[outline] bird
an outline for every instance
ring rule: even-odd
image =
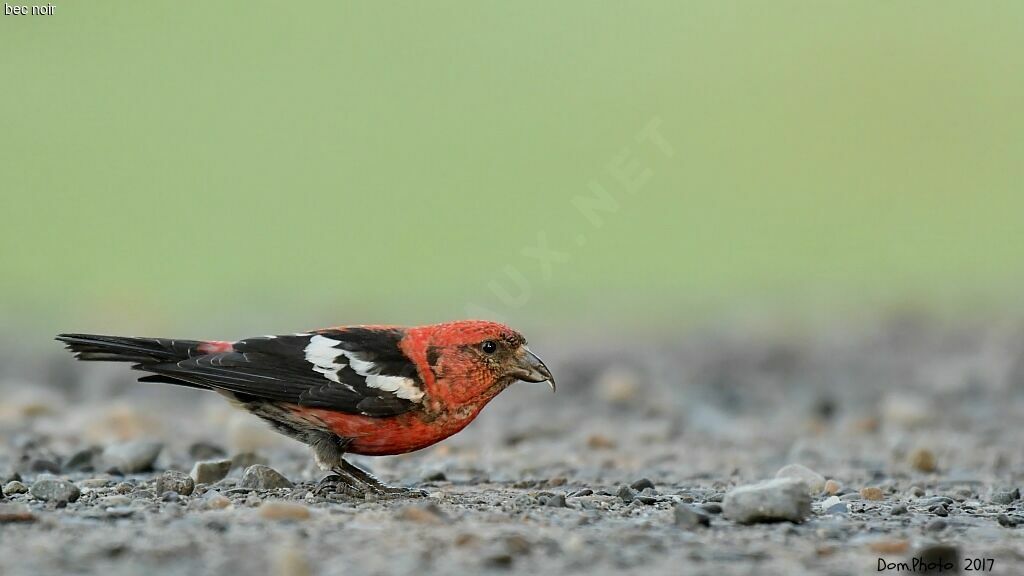
[[[483,320],[461,320],[424,326],[359,325],[334,327],[290,334],[254,337],[233,341],[129,337],[71,333],[56,336],[81,361],[131,362],[133,369],[149,373],[139,382],[165,383],[218,392],[236,406],[266,421],[274,430],[310,446],[317,466],[330,473],[317,484],[314,493],[335,492],[356,497],[422,495],[422,491],[389,485],[345,459],[346,454],[377,456],[414,452],[439,442],[465,428],[491,400],[515,382],[548,383],[552,391],[556,390],[555,378],[543,361],[527,347],[527,340],[518,332],[500,323]]]

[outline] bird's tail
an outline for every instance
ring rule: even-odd
[[[87,361],[111,361],[130,362],[143,365],[177,361],[198,355],[197,351],[202,342],[193,340],[184,340],[112,336],[85,334],[59,334],[56,339],[66,344],[68,350],[74,353],[77,359]]]

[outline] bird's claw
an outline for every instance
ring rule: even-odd
[[[428,493],[422,490],[412,488],[389,486],[368,474],[364,477],[358,477],[343,471],[333,473],[320,480],[311,492],[315,496],[325,496],[329,494],[339,494],[355,498],[370,499],[419,498],[426,497]]]
[[[353,497],[361,498],[365,497],[366,492],[364,488],[353,481],[354,479],[337,474],[331,474],[320,480],[316,485],[311,492],[315,496],[323,496],[327,494],[341,494]]]

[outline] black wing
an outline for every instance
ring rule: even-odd
[[[398,346],[404,333],[399,329],[346,328],[303,334],[250,338],[233,343],[232,350],[209,354],[198,354],[193,350],[190,357],[169,359],[161,358],[139,362],[134,368],[156,374],[140,380],[178,383],[231,392],[243,401],[260,400],[293,403],[304,407],[329,409],[347,413],[384,417],[400,414],[419,407],[423,397],[423,384],[415,367]]]

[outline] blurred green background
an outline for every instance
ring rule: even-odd
[[[339,323],[419,323],[483,314],[530,326],[579,322],[669,326],[756,312],[794,318],[909,307],[937,314],[1018,314],[1022,308],[1024,144],[1023,4],[1019,2],[565,2],[58,2],[54,17],[0,16],[0,314],[8,324],[42,337],[58,330],[177,330],[173,335],[229,337]],[[636,194],[627,194],[607,170],[623,151],[651,180]],[[602,184],[614,204],[596,227],[573,202],[593,194],[591,182]],[[670,157],[634,136],[653,119],[675,153]],[[560,257],[549,268],[522,251],[538,246],[538,234]]]

